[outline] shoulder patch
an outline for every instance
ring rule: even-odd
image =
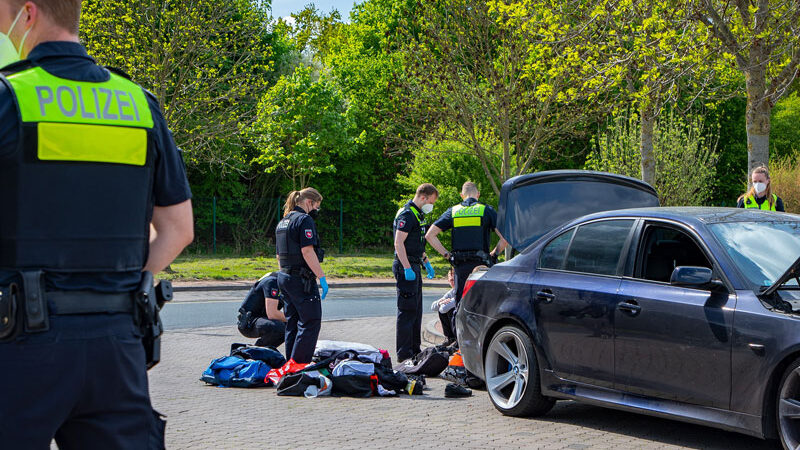
[[[279,295],[279,293],[277,289],[272,289],[270,293],[271,294],[271,298],[275,298],[277,299]]]
[[[405,220],[402,220],[402,219],[398,221],[397,228],[404,228],[406,224]]]
[[[306,238],[311,239],[313,238],[313,230],[309,229],[307,229],[306,228],[305,233]]]

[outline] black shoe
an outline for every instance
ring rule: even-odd
[[[465,387],[455,383],[451,383],[446,386],[445,391],[445,397],[450,398],[468,397],[472,395],[472,391]]]

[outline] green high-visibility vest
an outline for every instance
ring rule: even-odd
[[[770,211],[776,211],[776,206],[778,198],[776,194],[772,194],[772,203],[766,200],[760,205],[757,203],[754,197],[749,195],[745,197],[744,206],[745,208],[749,208],[765,210]]]
[[[484,204],[476,203],[469,206],[461,204],[454,206],[451,211],[453,221],[452,242],[453,251],[482,251],[489,245],[484,243],[485,235],[483,228],[483,220],[486,208]]]
[[[106,82],[76,81],[55,76],[27,60],[4,71],[0,79],[14,95],[21,127],[17,142],[18,151],[8,156],[0,170],[0,207],[4,212],[0,217],[0,267],[7,269],[35,269],[84,272],[123,272],[141,270],[146,260],[153,203],[152,193],[155,152],[153,131],[154,120],[145,91],[133,82],[112,72]]]

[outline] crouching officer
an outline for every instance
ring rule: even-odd
[[[422,301],[422,286],[420,264],[425,264],[428,279],[432,279],[435,275],[432,266],[425,253],[425,231],[427,224],[424,215],[431,212],[438,197],[438,190],[431,184],[421,184],[416,191],[415,197],[401,208],[396,215],[393,225],[395,256],[392,269],[396,280],[398,297],[397,301],[396,344],[398,361],[403,361],[412,357],[421,351]]]
[[[0,0],[0,155],[0,362],[0,448],[49,448],[52,438],[60,448],[97,448],[138,449],[163,447],[164,422],[155,416],[149,398],[146,365],[155,363],[160,324],[152,321],[155,305],[151,274],[163,270],[193,238],[191,195],[181,158],[155,98],[121,74],[111,72],[96,64],[79,42],[78,29],[81,0]]]
[[[278,286],[285,299],[284,309],[286,318],[285,348],[287,359],[300,363],[311,363],[320,330],[322,313],[320,300],[326,297],[328,290],[326,278],[320,264],[324,258],[324,253],[321,248],[314,219],[318,213],[322,200],[321,194],[315,188],[306,188],[300,191],[294,191],[289,194],[284,209],[284,217],[276,226],[276,243],[280,268],[278,276]],[[321,298],[317,282],[318,278],[322,289]]]
[[[268,347],[277,347],[285,341],[286,318],[282,310],[284,305],[277,281],[277,273],[267,273],[255,283],[240,306],[238,320],[238,329],[243,336],[251,338],[258,338],[254,345]]]
[[[462,186],[461,195],[463,202],[450,208],[438,218],[428,231],[425,236],[429,244],[453,264],[455,270],[456,308],[460,301],[466,281],[474,268],[480,265],[490,266],[497,260],[497,255],[505,249],[507,242],[496,228],[497,222],[497,214],[492,207],[478,202],[480,194],[475,183],[468,181]],[[438,234],[452,228],[451,240],[452,244],[452,252],[448,252],[438,238]],[[490,240],[492,231],[496,233],[500,239],[495,249],[489,252]],[[453,310],[451,317],[455,315]]]

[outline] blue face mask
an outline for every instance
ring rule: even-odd
[[[21,55],[24,43],[30,31],[30,28],[26,31],[20,43],[19,49],[16,48],[11,40],[10,35],[22,15],[25,9],[19,10],[19,12],[7,33],[0,33],[0,68],[16,62],[22,59]]]

